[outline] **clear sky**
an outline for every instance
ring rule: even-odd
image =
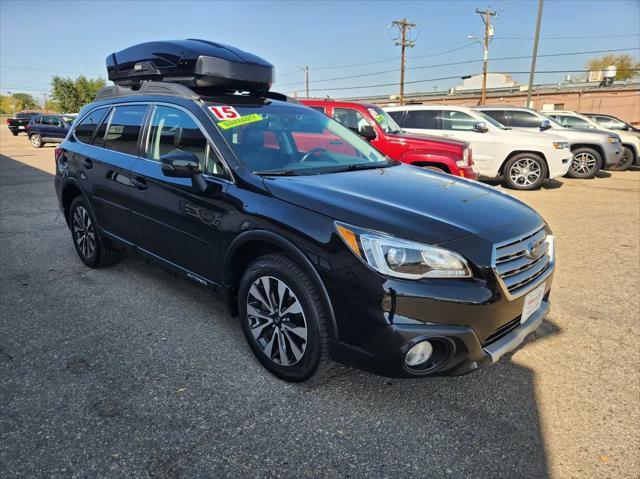
[[[228,43],[263,57],[276,65],[276,91],[304,93],[304,74],[293,65],[309,65],[312,95],[341,97],[397,93],[397,86],[368,87],[399,82],[399,47],[394,46],[394,33],[388,28],[390,21],[405,17],[419,26],[413,31],[416,46],[408,51],[407,68],[428,66],[407,71],[407,82],[455,76],[451,79],[407,84],[406,92],[443,90],[461,83],[460,77],[481,71],[481,46],[467,39],[468,35],[482,36],[483,24],[475,9],[489,7],[499,13],[494,21],[495,37],[490,47],[489,71],[508,72],[528,72],[531,60],[490,60],[494,58],[531,55],[537,1],[452,1],[236,1],[232,2],[130,1],[77,1],[53,2],[0,0],[0,91],[33,93],[40,99],[47,90],[52,75],[106,77],[105,58],[110,53],[140,42],[162,39],[199,38]],[[633,48],[632,55],[640,57],[640,0],[545,0],[539,55],[582,51]],[[580,70],[592,54],[538,58],[537,70]],[[536,83],[550,83],[562,80],[564,74],[537,74]],[[527,74],[513,74],[516,80],[526,84]],[[474,62],[445,66],[431,66],[468,60]],[[332,79],[360,74],[358,78]]]

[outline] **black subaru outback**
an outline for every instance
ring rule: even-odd
[[[92,103],[83,108],[71,132],[56,151],[56,191],[78,255],[90,267],[106,266],[132,250],[219,294],[239,318],[251,349],[268,370],[287,381],[301,381],[326,370],[332,359],[387,376],[458,375],[495,361],[519,345],[527,334],[538,327],[549,310],[549,295],[554,269],[553,237],[543,218],[523,203],[482,184],[397,163],[381,154],[359,136],[328,117],[269,90],[273,79],[273,67],[262,59],[232,47],[199,40],[144,43],[109,56],[106,65],[115,86],[104,88]]]

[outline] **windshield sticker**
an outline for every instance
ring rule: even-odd
[[[369,113],[370,113],[377,123],[381,124],[384,120],[384,116],[383,114],[379,114],[376,110],[372,108],[368,108]]]
[[[263,120],[262,116],[258,114],[252,114],[244,116],[233,119],[222,121],[217,123],[217,126],[223,129],[228,129],[247,124]]]
[[[212,106],[208,109],[215,115],[218,120],[229,120],[239,118],[240,114],[231,106]]]

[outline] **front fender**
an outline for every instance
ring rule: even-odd
[[[451,155],[444,152],[411,151],[403,155],[400,159],[403,163],[419,166],[422,164],[440,165],[454,175],[458,170],[456,163],[457,159],[452,157]]]

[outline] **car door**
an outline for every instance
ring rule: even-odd
[[[72,169],[90,198],[96,221],[104,232],[130,244],[135,242],[135,230],[131,213],[131,186],[129,169],[138,150],[138,142],[147,106],[138,104],[99,108],[89,113],[78,123],[70,140],[78,142],[70,159]]]
[[[363,126],[371,126],[376,134],[376,138],[370,140],[371,145],[380,150],[382,141],[376,127],[372,125],[362,113],[352,108],[338,107],[333,107],[333,118],[344,126],[359,134]],[[328,150],[335,152],[354,156],[355,152],[354,148],[343,141],[340,138],[336,137],[329,141]]]
[[[136,242],[141,250],[200,277],[214,281],[217,268],[218,242],[220,238],[219,226],[225,210],[223,198],[230,179],[215,147],[204,133],[202,127],[187,110],[175,105],[156,104],[149,115],[140,157],[133,163],[131,176],[133,204],[132,211],[137,234]],[[192,153],[198,158],[202,171],[211,187],[211,191],[205,194],[198,194],[193,190],[191,178],[166,177],[161,168],[161,159],[165,154]]]
[[[474,127],[475,123],[486,121],[472,116],[465,112],[454,110],[443,109],[441,113],[441,120],[443,136],[449,137],[471,143],[474,160],[481,174],[493,176],[497,170],[496,163],[500,163],[504,158],[495,159],[495,142],[496,144],[495,132],[489,128],[485,131],[477,131]]]
[[[48,138],[52,138],[53,133],[54,115],[41,115],[40,120],[37,130],[43,140]]]
[[[392,112],[390,113],[393,119],[398,122],[402,129],[411,133],[435,135],[442,136],[441,121],[440,122],[441,111],[433,109],[412,109],[404,112],[404,115],[398,117],[398,112]]]
[[[64,122],[62,116],[50,116],[51,119],[49,127],[50,128],[49,133],[47,137],[61,141],[66,135],[67,131],[67,127]]]

